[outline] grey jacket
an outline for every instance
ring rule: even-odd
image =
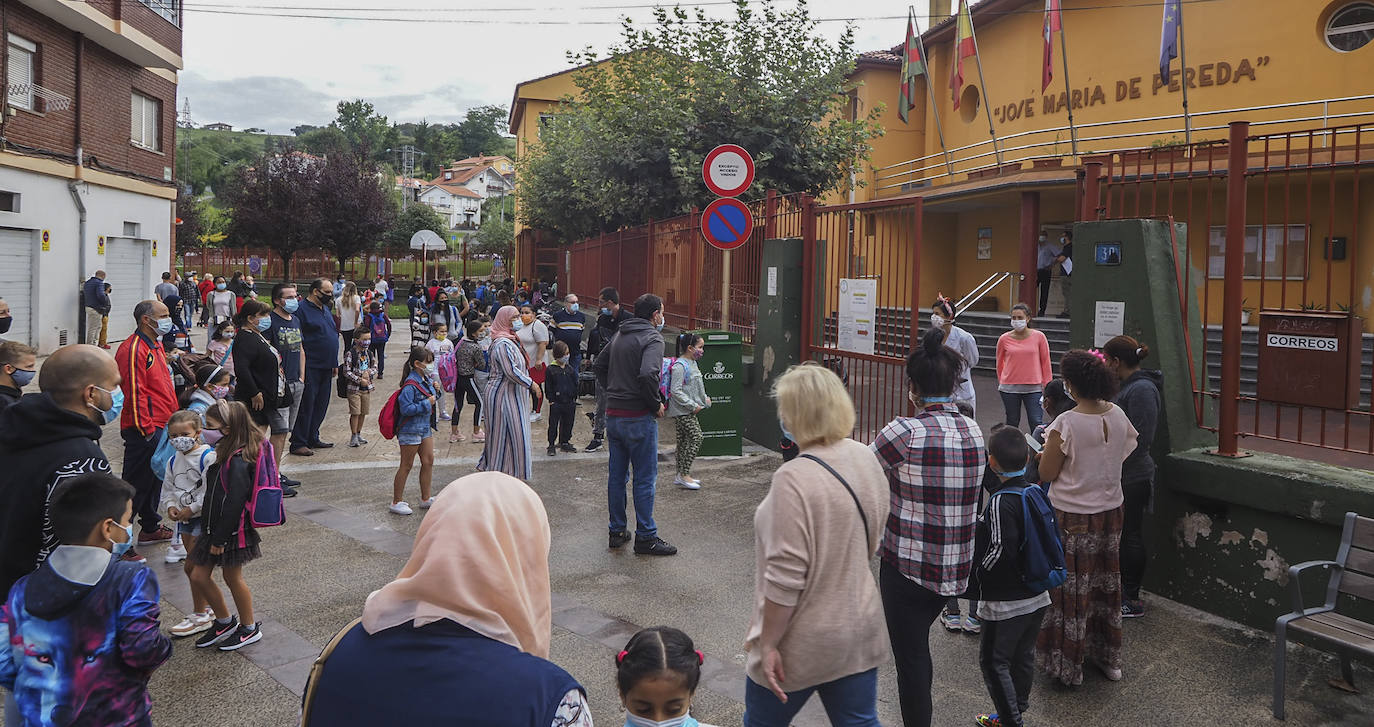
[[[676,417],[694,413],[697,408],[707,408],[708,404],[704,384],[704,380],[696,361],[685,358],[678,358],[672,365],[669,371],[670,378],[669,395],[666,416]]]
[[[613,409],[656,413],[662,403],[659,390],[660,373],[664,344],[661,335],[647,319],[631,318],[621,323],[610,342],[597,356],[594,367],[598,382],[606,392],[608,410]]]
[[[1158,370],[1141,369],[1127,379],[1123,384],[1116,399],[1116,404],[1120,406],[1138,433],[1137,447],[1122,463],[1122,483],[1153,481],[1156,467],[1150,453],[1156,433],[1162,401],[1161,397],[1162,373]]]

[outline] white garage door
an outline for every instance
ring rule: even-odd
[[[129,238],[107,238],[106,253],[102,262],[98,256],[95,265],[107,272],[106,282],[111,286],[111,309],[107,338],[112,347],[135,331],[133,308],[138,302],[152,298],[152,290],[149,284],[150,246],[149,241]]]
[[[33,266],[34,231],[8,228],[0,228],[0,292],[10,307],[13,321],[9,332],[2,338],[24,342],[29,345],[36,345],[32,316],[33,308],[33,282],[39,278]]]

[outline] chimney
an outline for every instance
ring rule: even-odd
[[[929,15],[927,27],[932,27],[952,15],[951,6],[951,0],[928,0]]]

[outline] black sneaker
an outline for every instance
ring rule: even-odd
[[[217,621],[212,622],[210,629],[204,632],[195,642],[196,648],[203,648],[213,646],[233,635],[239,627],[238,619],[235,615],[226,623],[221,623]]]
[[[557,448],[554,446],[549,446],[547,449],[547,456],[551,457],[556,456],[557,452]]]
[[[559,446],[560,450],[566,453],[577,453],[577,448],[569,443],[565,443]]]
[[[280,482],[283,487],[288,486],[295,488],[299,488],[302,484],[302,482],[288,477],[284,475],[279,474],[279,478]]]
[[[599,439],[593,439],[583,451],[586,452],[594,452],[600,450],[603,445],[603,440],[598,438]]]
[[[620,531],[618,532],[611,532],[609,535],[609,548],[613,549],[621,547],[630,541],[631,537],[627,531]]]
[[[656,537],[648,539],[636,539],[634,547],[634,553],[639,554],[662,556],[669,556],[677,554],[678,549],[660,538]]]
[[[218,647],[220,651],[233,651],[254,643],[262,639],[261,623],[257,621],[250,630],[248,626],[240,625],[229,638],[223,641]]]
[[[292,486],[283,484],[281,488],[282,490],[282,496],[285,498],[289,498],[297,496],[298,494],[297,490]]]
[[[1122,619],[1135,618],[1142,618],[1145,614],[1145,608],[1142,600],[1123,600],[1121,608]]]

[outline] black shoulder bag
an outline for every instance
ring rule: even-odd
[[[860,502],[852,488],[847,482],[836,470],[823,460],[811,454],[803,454],[799,457],[811,460],[819,464],[823,467],[842,484],[853,500],[855,504],[863,524],[865,536],[865,547],[867,548],[871,540],[867,518]]]

